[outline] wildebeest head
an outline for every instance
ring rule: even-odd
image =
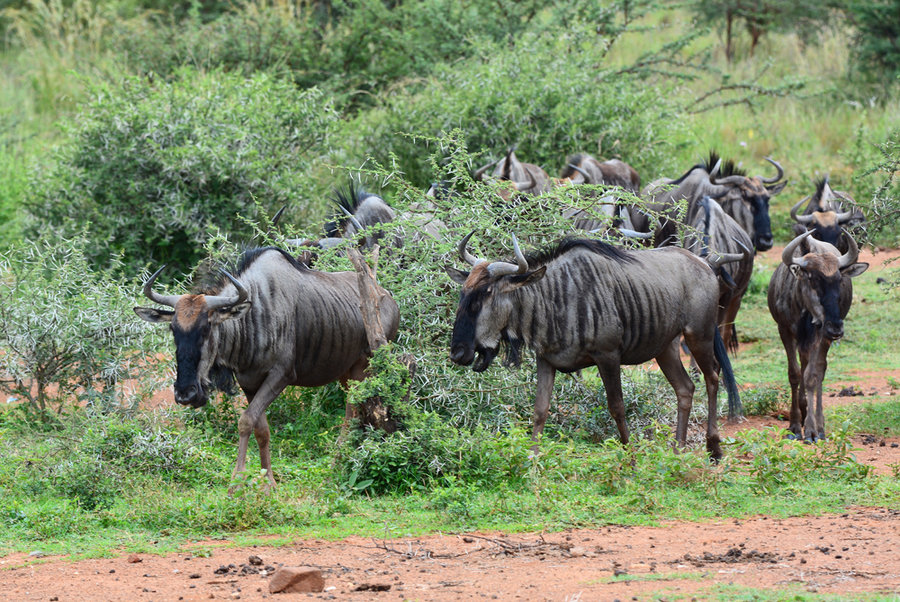
[[[531,271],[514,235],[512,236],[516,264],[501,261],[493,262],[477,259],[469,253],[466,247],[474,231],[459,242],[458,249],[461,258],[473,267],[470,272],[464,272],[448,266],[446,270],[451,279],[463,286],[452,333],[450,358],[454,363],[466,366],[475,362],[473,369],[477,372],[484,371],[497,355],[501,342],[508,341],[506,330],[513,307],[510,295],[512,291],[539,280],[545,275],[546,265]]]
[[[841,199],[830,188],[827,176],[818,182],[815,194],[811,197],[807,196],[794,205],[790,211],[791,218],[807,230],[815,230],[814,238],[838,246],[842,231],[842,226],[846,226],[860,217],[861,213],[856,214],[852,211],[841,211],[842,207]],[[806,210],[803,214],[798,214],[801,206],[809,200]]]
[[[765,251],[771,248],[773,244],[769,212],[769,204],[771,197],[782,191],[787,182],[782,180],[784,171],[780,164],[770,158],[764,158],[776,168],[777,174],[771,178],[760,176],[748,177],[744,171],[738,168],[730,160],[724,163],[719,174],[713,173],[709,176],[711,183],[718,187],[727,188],[712,195],[726,210],[752,237],[755,248],[759,251]]]
[[[156,303],[173,308],[168,310],[144,307],[134,307],[135,313],[146,321],[154,323],[168,322],[175,340],[177,369],[174,390],[175,401],[182,405],[190,405],[196,408],[204,406],[208,398],[211,375],[215,362],[218,346],[218,328],[223,322],[243,316],[250,309],[249,293],[239,281],[223,269],[223,273],[236,288],[236,295],[230,296],[195,294],[173,295],[168,296],[155,293],[151,288],[165,265],[150,276],[143,289],[144,295]]]
[[[792,274],[799,282],[799,302],[811,316],[813,326],[822,328],[823,335],[831,341],[843,337],[843,323],[839,306],[842,279],[855,277],[863,273],[868,267],[868,263],[856,263],[859,253],[857,243],[848,235],[849,250],[842,255],[834,245],[811,238],[812,230],[795,237],[785,248],[782,254],[782,261],[789,267]],[[802,242],[807,239],[811,251],[795,258],[794,253]]]

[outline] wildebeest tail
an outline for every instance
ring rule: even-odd
[[[720,366],[728,397],[728,413],[730,420],[744,415],[732,366],[720,332],[717,325],[715,332],[714,343],[714,354]]]

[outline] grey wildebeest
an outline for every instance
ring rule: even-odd
[[[381,225],[393,222],[396,217],[394,210],[379,196],[368,192],[351,181],[345,189],[336,189],[334,201],[340,213],[335,215],[332,221],[326,223],[325,230],[327,238],[340,238],[351,239],[358,235],[362,230],[371,230],[366,234],[362,247],[371,248],[381,240],[384,235],[380,228]]]
[[[265,413],[270,403],[289,385],[313,387],[336,381],[361,380],[367,367],[370,350],[361,314],[357,274],[353,272],[327,273],[310,269],[281,249],[270,247],[246,251],[234,275],[225,272],[226,280],[219,286],[200,294],[164,295],[154,292],[153,285],[164,266],[151,276],[142,291],[151,300],[172,310],[136,307],[134,312],[145,321],[169,324],[175,340],[177,368],[174,390],[176,403],[198,407],[206,404],[211,385],[236,380],[249,401],[239,420],[239,443],[234,475],[244,472],[249,436],[253,433],[259,446],[261,465],[267,472],[269,488],[275,484],[270,462],[269,429]],[[386,291],[381,288],[380,311],[382,325],[388,340],[396,337],[399,315],[397,305]],[[348,418],[352,416],[352,409],[348,407]]]
[[[791,218],[796,222],[793,228],[795,236],[809,230],[815,230],[814,238],[831,244],[838,248],[842,253],[848,250],[846,238],[841,236],[843,228],[851,229],[865,222],[865,216],[847,192],[831,190],[828,175],[816,183],[816,190],[812,197],[805,197],[792,207],[790,211]],[[799,209],[804,203],[808,203],[803,213],[799,213]]]
[[[489,178],[511,182],[515,190],[521,193],[536,195],[543,194],[551,189],[551,181],[549,175],[540,167],[534,164],[521,162],[515,155],[515,146],[508,148],[506,156],[502,159],[485,165],[474,172],[473,179],[480,182],[486,178],[486,173],[491,167],[495,167]]]
[[[711,152],[707,161],[693,166],[678,179],[670,181],[658,180],[650,184],[643,194],[650,208],[664,216],[655,235],[655,246],[666,244],[675,244],[677,237],[676,205],[683,199],[687,201],[689,215],[692,206],[705,196],[713,198],[751,237],[754,250],[765,251],[772,247],[772,237],[769,210],[769,199],[782,190],[787,182],[778,182],[783,178],[784,172],[780,165],[770,158],[766,158],[777,170],[777,175],[769,179],[759,176],[749,177],[730,160],[722,162],[715,152]],[[639,212],[631,217],[639,231],[649,231],[649,219]]]
[[[848,251],[842,255],[833,245],[813,239],[810,230],[794,238],[784,249],[781,261],[771,278],[768,294],[768,307],[775,321],[786,352],[791,393],[790,431],[792,437],[814,441],[826,437],[822,401],[822,387],[827,365],[827,354],[832,342],[843,337],[843,321],[849,311],[852,300],[852,278],[863,273],[868,268],[868,263],[857,263],[858,248],[854,240],[848,236]],[[797,252],[804,241],[809,245],[809,252]]]
[[[589,155],[578,153],[567,158],[567,166],[561,171],[560,178],[554,183],[586,184],[592,186],[617,187],[636,195],[640,188],[640,179],[636,171],[629,165],[617,159],[601,162]],[[615,191],[611,190],[599,198],[595,206],[587,208],[574,208],[565,212],[564,217],[573,220],[573,228],[592,232],[617,226],[624,235],[642,238],[650,238],[636,231],[631,219],[631,208],[626,204],[619,203]],[[596,190],[590,193],[591,198],[599,196]]]
[[[738,341],[736,334],[735,319],[752,276],[754,259],[752,249],[753,243],[749,236],[732,217],[725,213],[719,204],[708,196],[704,196],[694,207],[694,212],[686,218],[686,222],[690,229],[685,237],[685,248],[695,254],[706,259],[717,276],[719,283],[718,322],[721,335],[726,346],[732,352],[736,351]]]
[[[484,371],[496,356],[502,342],[508,346],[510,363],[518,363],[521,345],[533,349],[537,358],[537,389],[535,401],[533,436],[537,442],[546,422],[556,371],[570,373],[596,364],[605,387],[609,409],[624,444],[629,440],[621,383],[621,365],[639,364],[655,358],[676,393],[678,401],[676,440],[684,445],[694,386],[679,358],[678,337],[682,334],[704,376],[708,401],[707,448],[713,459],[721,456],[717,424],[718,360],[722,366],[731,406],[737,391],[726,352],[716,326],[717,281],[707,262],[680,248],[625,251],[596,240],[566,239],[542,253],[525,258],[513,236],[516,263],[479,261],[466,250],[471,233],[458,244],[459,256],[473,267],[469,273],[446,267],[447,274],[462,286],[451,342],[451,361]]]

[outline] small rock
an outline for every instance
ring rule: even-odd
[[[126,561],[129,563],[138,563],[142,562],[142,558],[136,554],[132,554],[127,557]]]
[[[45,556],[45,553],[39,550],[36,550],[29,553],[30,558],[31,557],[40,558]]]
[[[201,575],[198,573],[193,573],[189,575],[189,579],[197,579],[201,578]]]
[[[310,567],[284,567],[276,570],[269,583],[269,589],[270,593],[277,593],[281,592],[294,593],[322,592],[324,588],[325,582],[320,570]]]
[[[474,539],[466,536],[462,538],[465,543],[473,543],[474,541]]]
[[[587,553],[587,549],[581,546],[573,546],[569,551],[570,556],[576,558],[585,556]]]
[[[261,566],[263,565],[263,561],[259,556],[255,555],[251,555],[248,559],[249,564],[255,566]]]
[[[391,584],[375,584],[365,583],[356,587],[353,591],[365,591],[380,592],[389,591],[391,588]]]

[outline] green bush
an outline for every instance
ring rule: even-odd
[[[384,108],[363,114],[349,126],[350,148],[363,148],[382,164],[400,164],[411,183],[424,188],[435,178],[426,143],[458,128],[468,148],[486,152],[474,161],[487,163],[489,158],[499,159],[510,145],[517,145],[520,160],[543,166],[551,175],[556,175],[570,153],[585,152],[597,155],[601,139],[605,155],[619,155],[645,176],[676,168],[671,162],[676,140],[687,140],[684,117],[676,107],[677,96],[666,92],[646,76],[618,71],[606,65],[606,40],[599,38],[593,26],[575,23],[560,32],[524,33],[508,44],[482,43],[475,56],[463,62],[437,67],[434,75],[421,90],[407,89],[388,99]]]
[[[18,398],[26,409],[47,418],[51,413],[60,414],[65,406],[81,398],[91,398],[108,407],[118,405],[124,400],[116,383],[136,376],[140,357],[135,351],[157,339],[136,322],[132,313],[133,299],[128,291],[137,289],[137,285],[124,286],[107,271],[93,271],[86,256],[90,245],[82,239],[48,239],[18,244],[0,256],[0,389]]]
[[[101,85],[70,128],[67,141],[54,151],[48,164],[32,175],[27,206],[33,218],[27,231],[31,234],[49,231],[65,236],[83,227],[91,243],[85,250],[93,266],[106,266],[117,254],[122,257],[121,271],[133,275],[147,266],[171,263],[184,270],[196,264],[211,231],[218,228],[239,239],[249,237],[253,230],[239,216],[259,222],[262,212],[272,213],[288,203],[294,220],[302,222],[322,213],[322,205],[303,200],[309,186],[308,173],[319,158],[335,117],[327,99],[314,88],[298,94],[288,83],[262,73],[247,79],[221,72],[205,73],[183,68],[170,83],[130,77],[120,85]]]
[[[863,76],[877,83],[891,87],[896,84],[900,71],[900,5],[900,0],[846,0],[845,14],[854,25],[856,32],[852,45],[856,68]]]

